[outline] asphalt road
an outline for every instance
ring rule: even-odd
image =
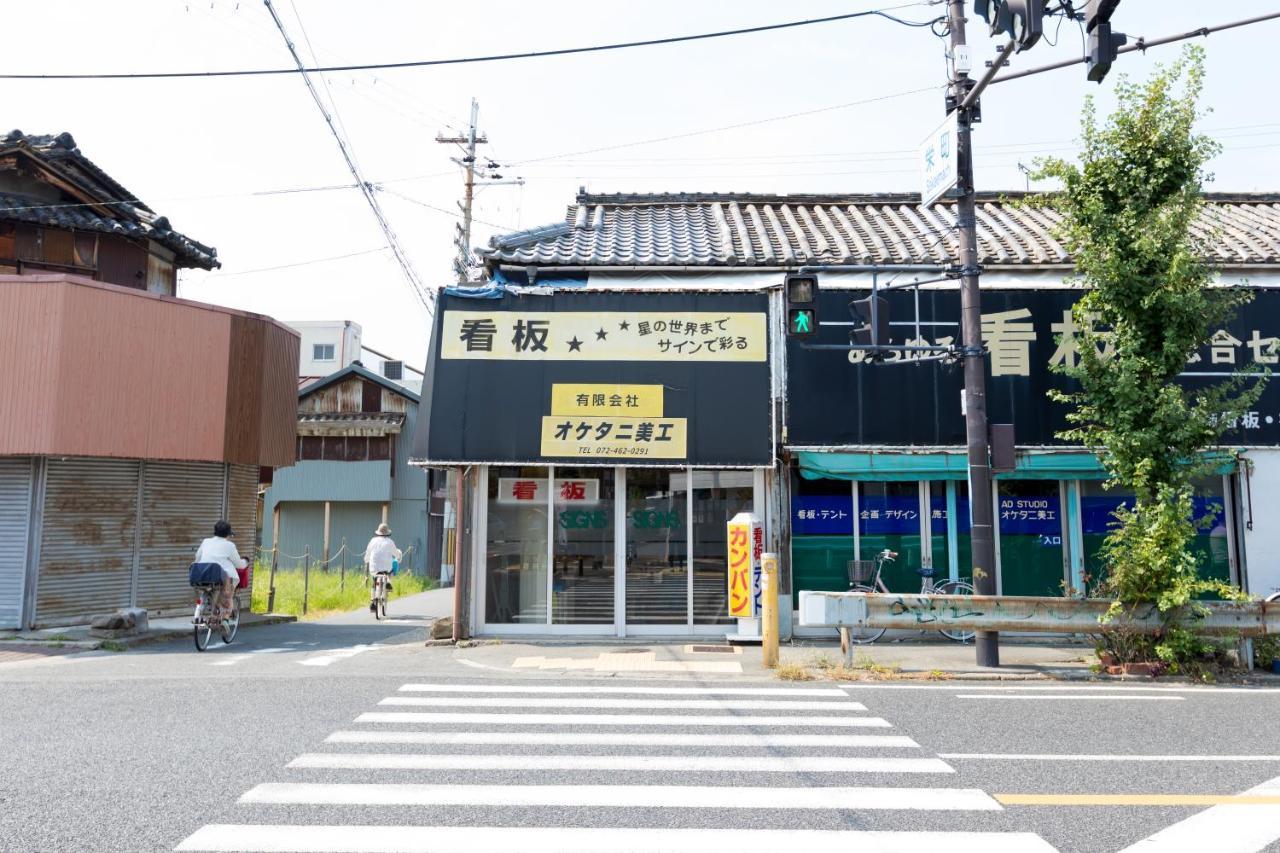
[[[516,670],[479,650],[423,646],[422,620],[392,605],[392,625],[359,615],[329,621],[246,629],[236,644],[197,655],[189,642],[0,665],[0,851],[161,850],[548,850],[831,850],[1120,851],[1154,836],[1141,850],[1280,851],[1280,690],[1207,688],[1111,688],[1070,684],[789,684],[748,675],[632,676]],[[1276,779],[1247,802],[1176,798],[1238,795]],[[1070,802],[1078,794],[1099,798],[1084,806]]]

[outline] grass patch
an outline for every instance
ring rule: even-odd
[[[805,665],[797,663],[780,663],[775,669],[775,674],[778,679],[788,681],[809,681],[814,680],[815,676]]]
[[[308,581],[306,618],[311,619],[331,614],[368,608],[369,593],[365,575],[358,571],[347,571],[344,584],[339,572],[324,572],[312,570]],[[302,616],[304,580],[302,570],[278,570],[275,577],[274,613]],[[389,601],[435,588],[434,581],[412,574],[400,574],[393,578]],[[269,568],[260,567],[255,570],[255,583],[252,592],[252,613],[267,613]]]
[[[127,650],[127,646],[123,643],[115,640],[104,640],[99,647],[100,649],[113,652],[124,652]]]
[[[836,668],[838,665],[835,660],[824,652],[818,652],[810,657],[809,665],[817,669],[826,671]]]

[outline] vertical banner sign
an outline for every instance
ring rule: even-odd
[[[922,200],[924,205],[928,206],[955,188],[958,181],[957,154],[958,133],[957,122],[958,110],[951,113],[922,143],[919,150],[922,184]]]
[[[759,614],[760,590],[760,557],[762,546],[762,534],[758,520],[752,513],[738,513],[727,524],[727,547],[729,615],[740,618],[751,618]]]

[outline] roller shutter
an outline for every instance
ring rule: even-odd
[[[130,603],[137,528],[139,462],[130,460],[90,459],[50,459],[48,463],[36,598],[36,624],[41,625],[84,623],[103,613],[110,613]]]
[[[0,458],[0,628],[20,628],[25,584],[33,464],[30,458],[11,458]]]
[[[139,553],[136,604],[153,614],[187,608],[193,599],[186,572],[202,539],[211,535],[214,523],[222,517],[225,466],[220,463],[146,461],[142,466],[143,488],[140,524],[142,533]]]

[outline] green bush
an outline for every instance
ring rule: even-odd
[[[339,572],[311,570],[307,587],[307,618],[367,608],[370,594],[366,575],[358,570],[347,572],[344,580]],[[302,615],[304,581],[303,570],[278,570],[275,575],[275,598],[273,611],[279,614]],[[413,574],[400,574],[393,577],[390,600],[422,592],[435,586],[434,581]],[[252,612],[266,613],[269,591],[269,567],[260,565],[255,568],[252,595]]]

